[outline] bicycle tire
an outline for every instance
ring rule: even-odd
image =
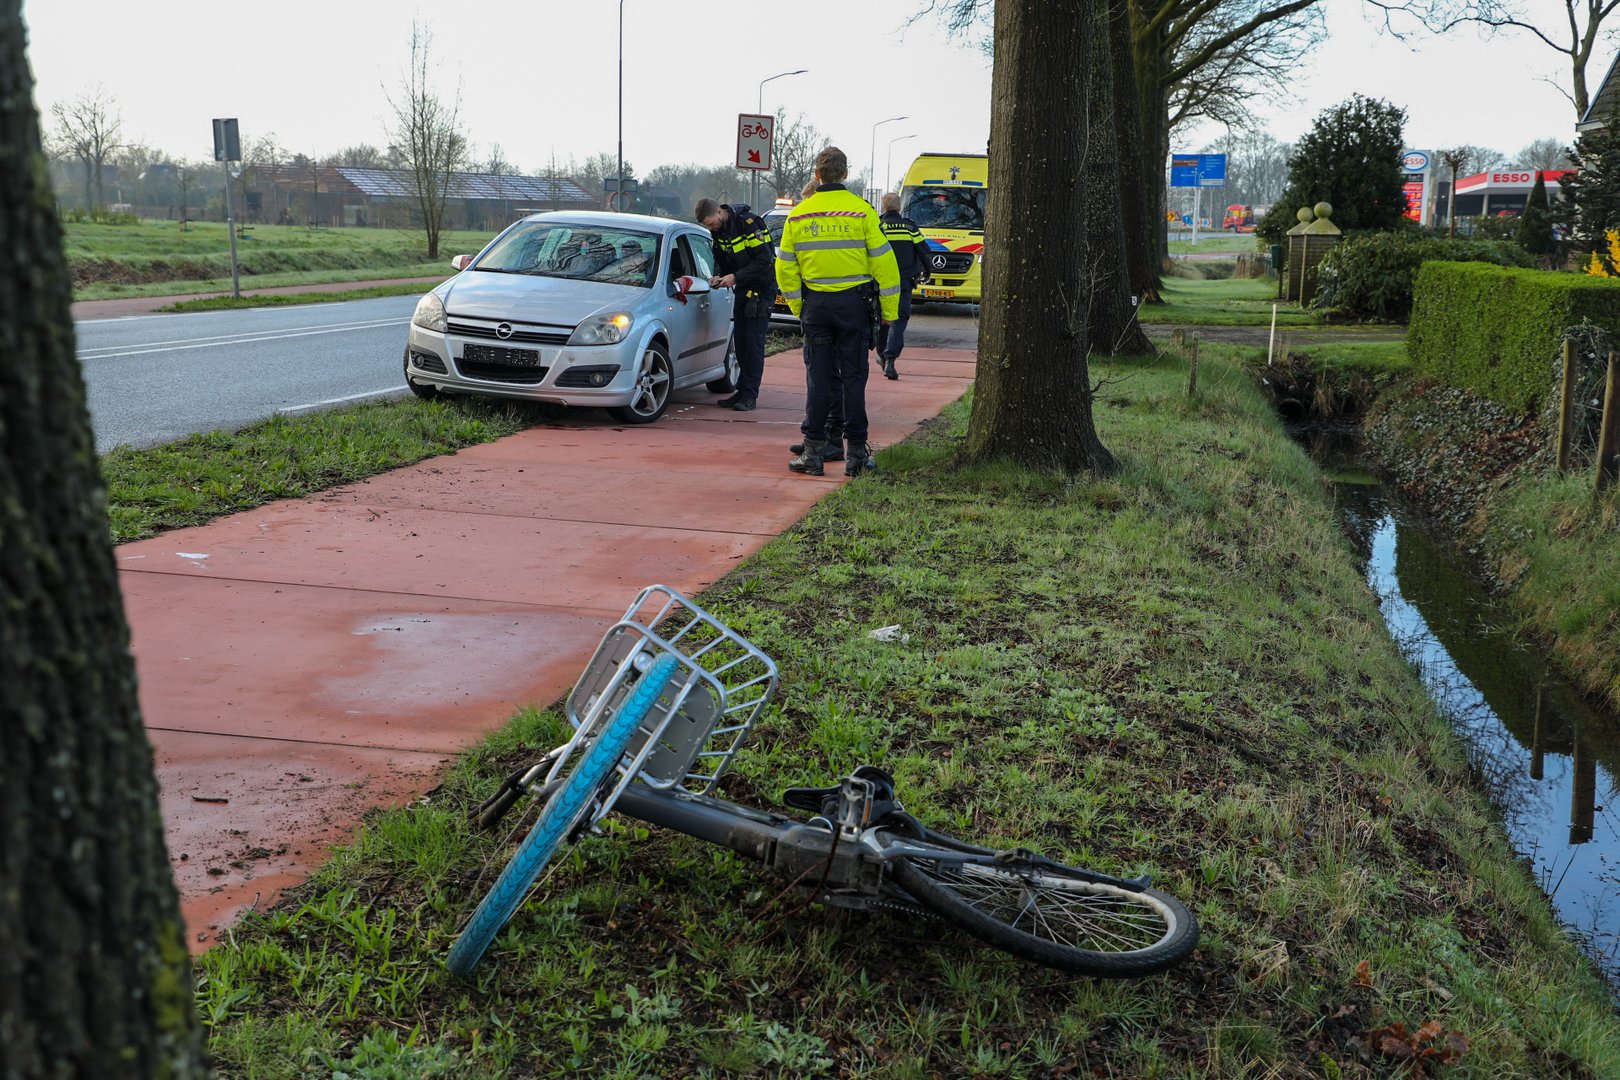
[[[446,963],[453,975],[466,976],[472,972],[495,937],[518,909],[528,891],[564,840],[571,834],[589,810],[592,798],[610,777],[636,729],[653,709],[658,697],[678,666],[675,656],[665,655],[653,664],[630,697],[606,725],[544,807],[534,825],[452,945]]]
[[[1161,973],[1187,957],[1198,943],[1197,919],[1179,900],[1163,892],[1043,860],[1024,859],[963,845],[955,849],[981,852],[984,860],[952,865],[916,856],[898,856],[890,862],[894,879],[919,903],[983,942],[1021,958],[1071,973],[1110,978],[1133,978]],[[951,845],[894,836],[890,841],[952,850]]]

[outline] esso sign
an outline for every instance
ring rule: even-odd
[[[1491,173],[1489,182],[1493,184],[1533,184],[1536,177],[1535,171],[1525,171],[1521,172],[1501,172]]]
[[[1410,172],[1420,172],[1426,170],[1430,164],[1428,155],[1420,151],[1408,151],[1402,155],[1401,165],[1404,170]]]

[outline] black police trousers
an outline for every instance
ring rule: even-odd
[[[801,326],[807,353],[807,404],[804,431],[807,442],[825,443],[834,394],[841,392],[845,439],[851,444],[866,444],[868,433],[865,391],[869,370],[868,351],[871,322],[868,307],[857,286],[840,291],[823,293],[807,288],[801,312]]]

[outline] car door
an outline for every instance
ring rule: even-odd
[[[694,337],[680,352],[684,354],[684,363],[677,363],[676,378],[680,379],[722,366],[731,330],[732,290],[723,289],[689,298],[689,306],[695,306],[693,323]],[[711,237],[702,233],[690,232],[681,235],[676,243],[684,247],[694,276],[706,281],[716,273]]]

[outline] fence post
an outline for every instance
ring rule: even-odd
[[[1555,465],[1556,471],[1561,474],[1567,471],[1571,440],[1571,416],[1575,378],[1575,346],[1573,340],[1566,339],[1563,344],[1563,358]]]
[[[1197,376],[1199,357],[1199,348],[1200,336],[1196,332],[1192,339],[1187,394],[1189,398],[1195,397],[1197,386]]]
[[[1620,455],[1620,399],[1620,356],[1611,350],[1608,357],[1602,417],[1597,458],[1596,491],[1601,493],[1612,485],[1616,477],[1617,455]]]

